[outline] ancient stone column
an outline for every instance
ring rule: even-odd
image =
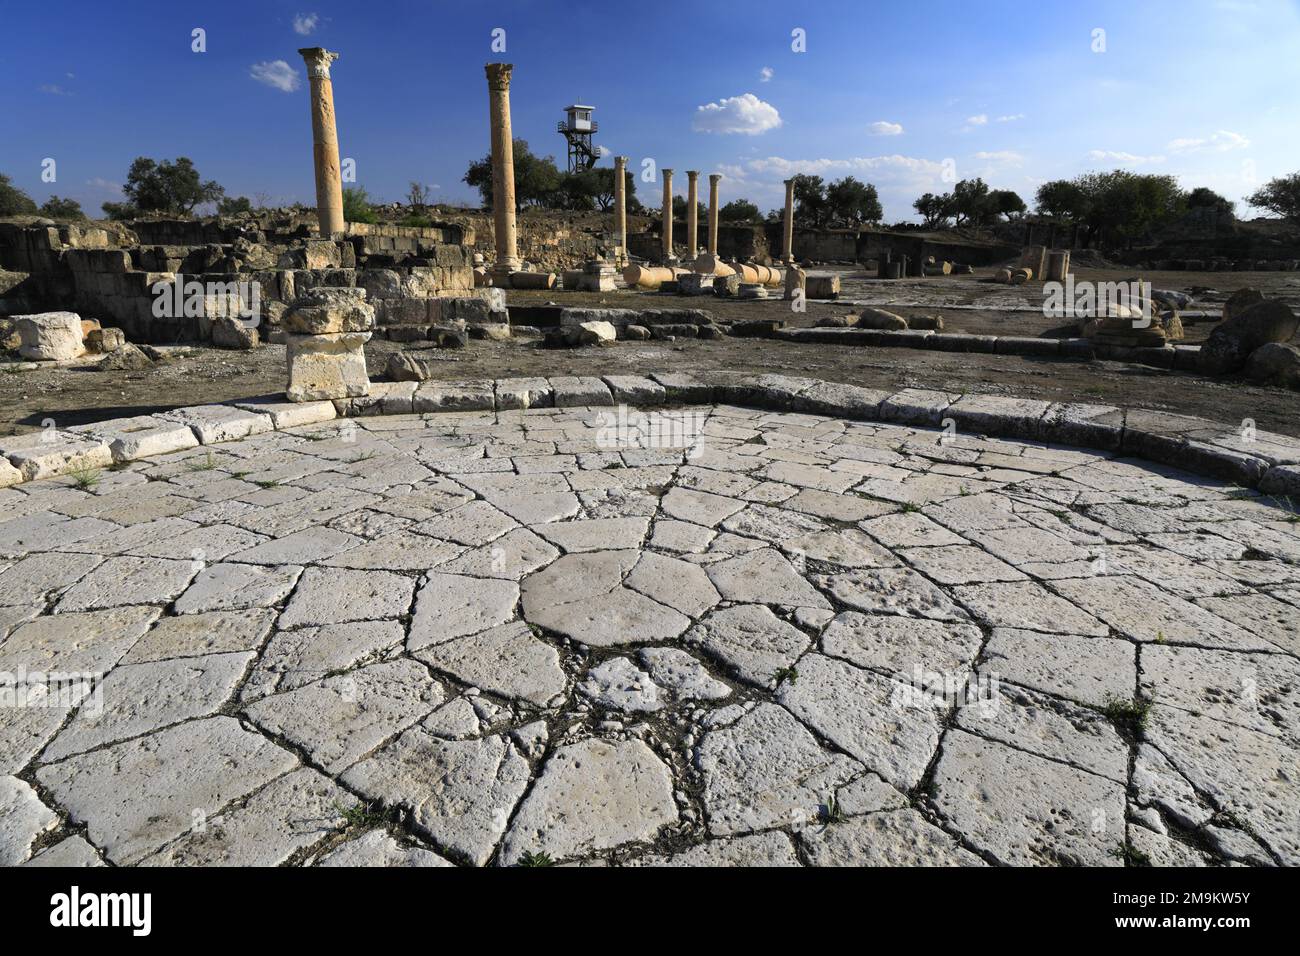
[[[330,64],[340,55],[320,47],[299,49],[306,64],[309,77],[313,135],[313,149],[317,207],[320,235],[324,239],[345,229],[342,194],[341,172],[330,70]]]
[[[673,234],[672,169],[664,168],[661,172],[663,180],[662,217],[662,257],[666,262],[673,260]]]
[[[627,156],[615,156],[615,219],[616,247],[615,260],[617,264],[621,264],[627,260],[626,185],[625,187]]]
[[[716,256],[718,251],[719,186],[722,174],[710,174],[710,188],[709,201],[707,251],[709,255]]]
[[[782,260],[788,264],[793,263],[793,250],[794,200],[794,178],[783,181],[786,189],[785,203],[783,250]]]
[[[519,270],[520,262],[517,251],[515,187],[513,163],[513,147],[509,98],[512,64],[490,63],[485,68],[489,87],[494,229],[496,256],[492,271],[494,285],[508,286],[510,274]]]
[[[687,170],[688,184],[687,211],[687,262],[693,262],[698,252],[698,171]]]

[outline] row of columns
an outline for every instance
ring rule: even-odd
[[[485,69],[488,82],[496,259],[493,268],[493,283],[508,284],[509,274],[519,270],[512,135],[509,95],[513,64],[489,63]],[[313,135],[313,151],[318,219],[322,238],[344,231],[341,172],[329,65],[340,55],[319,47],[298,50],[306,63],[309,77]],[[627,156],[615,157],[615,230],[619,254],[627,256],[626,181]],[[662,214],[662,255],[667,262],[673,259],[672,168],[661,169],[663,181]],[[698,251],[698,170],[688,170],[687,221],[687,256],[693,261]],[[710,174],[707,238],[707,253],[717,256],[720,174]],[[784,182],[786,189],[782,260],[793,262],[793,178]]]

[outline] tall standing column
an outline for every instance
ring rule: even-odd
[[[629,158],[625,156],[615,156],[615,184],[614,188],[615,202],[615,226],[616,242],[615,263],[621,265],[627,258],[626,184],[626,166]]]
[[[707,253],[712,256],[717,256],[718,252],[719,187],[722,176],[716,173],[709,176],[710,184],[708,222]]]
[[[664,168],[661,172],[663,181],[662,216],[662,256],[665,262],[671,262],[673,258],[673,234],[672,169]]]
[[[326,238],[345,229],[340,163],[330,69],[330,64],[340,55],[320,47],[302,49],[298,51],[306,63],[309,77],[312,116],[314,169],[318,220],[321,238]]]
[[[794,200],[794,179],[788,179],[783,182],[786,188],[783,247],[783,261],[787,264],[793,263],[793,248]]]
[[[693,262],[698,254],[698,171],[688,170],[687,225],[687,262]]]
[[[496,256],[492,271],[494,285],[508,286],[510,274],[519,270],[520,262],[517,251],[515,186],[513,163],[513,148],[509,96],[509,91],[513,64],[491,63],[485,67],[489,87],[494,229]]]

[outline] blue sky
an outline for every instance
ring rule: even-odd
[[[115,195],[134,156],[189,157],[232,195],[266,193],[272,202],[313,201],[309,111],[300,47],[322,45],[342,54],[333,68],[341,154],[355,160],[359,181],[375,198],[400,199],[412,179],[425,183],[443,201],[474,201],[461,179],[468,162],[488,152],[486,61],[514,62],[514,134],[563,162],[563,141],[554,129],[564,106],[578,99],[595,105],[601,146],[675,169],[683,193],[687,168],[724,173],[723,200],[745,196],[766,210],[781,203],[781,180],[793,172],[856,177],[878,185],[889,221],[912,217],[911,201],[923,191],[945,191],[944,168],[1031,196],[1040,181],[1116,166],[1177,175],[1185,186],[1207,185],[1238,201],[1266,179],[1300,169],[1300,3],[1295,0],[1149,0],[1145,2],[847,2],[645,3],[521,0],[471,5],[443,0],[334,3],[323,0],[230,0],[220,4],[149,0],[41,3],[0,0],[0,168],[39,202],[53,193],[77,198],[91,211]],[[56,159],[57,182],[42,182],[42,160]],[[193,28],[206,31],[206,53],[191,51]],[[505,30],[505,54],[490,50],[496,28]],[[638,182],[642,199],[656,197],[659,186]],[[805,50],[795,51],[794,30],[803,30]]]

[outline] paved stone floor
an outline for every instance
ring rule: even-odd
[[[587,408],[338,420],[0,492],[0,671],[10,675],[0,716],[0,862],[7,864],[758,864],[1300,864],[1300,524],[1271,501],[1205,479],[1099,453],[726,406],[650,414]],[[38,698],[42,672],[66,677]]]

